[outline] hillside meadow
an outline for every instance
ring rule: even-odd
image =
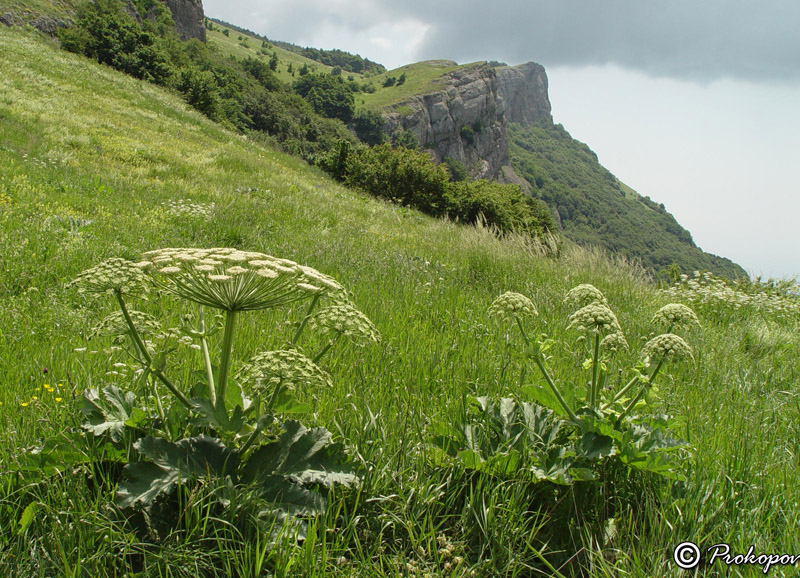
[[[703,548],[725,542],[733,552],[800,553],[798,462],[798,313],[764,308],[760,302],[696,304],[700,325],[683,334],[693,349],[694,362],[664,366],[652,408],[669,416],[673,435],[691,444],[676,454],[676,474],[670,478],[602,462],[596,480],[563,485],[473,469],[436,451],[432,440],[438,432],[459,429],[471,396],[520,397],[545,387],[535,368],[524,369],[509,352],[510,330],[491,321],[486,311],[498,296],[510,290],[531,298],[538,310],[531,332],[552,338],[548,362],[570,404],[585,392],[587,345],[569,325],[564,295],[578,284],[591,283],[604,293],[631,347],[613,362],[623,373],[611,381],[628,380],[643,345],[656,333],[651,318],[671,300],[640,268],[596,251],[565,245],[557,252],[524,238],[438,220],[349,191],[304,162],[223,129],[186,106],[180,97],[64,52],[31,31],[0,28],[0,500],[0,576],[66,576],[677,576],[685,574],[673,562],[673,547],[688,539]],[[336,278],[381,334],[381,341],[360,346],[342,341],[319,363],[330,374],[331,387],[300,388],[294,393],[310,409],[297,419],[309,426],[325,426],[344,447],[360,481],[331,491],[323,514],[311,518],[303,541],[257,531],[247,536],[209,506],[208,493],[182,495],[170,528],[153,522],[145,533],[114,506],[115,477],[65,461],[40,471],[30,467],[65,432],[80,432],[84,394],[110,385],[128,391],[138,379],[134,368],[110,339],[93,336],[91,328],[114,309],[113,299],[91,300],[66,285],[83,271],[115,256],[138,262],[143,252],[166,247],[230,247],[293,260]],[[304,313],[303,304],[243,314],[232,350],[232,368],[240,368],[255,351],[286,347]],[[197,314],[195,306],[155,294],[139,306],[172,327]],[[188,390],[203,362],[197,349],[183,347],[168,358],[175,381]],[[698,571],[707,576],[763,576],[760,565],[727,568],[719,562]],[[310,353],[326,343],[313,333],[303,347]],[[770,576],[794,575],[795,567],[772,567]]]

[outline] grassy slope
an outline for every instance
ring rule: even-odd
[[[472,66],[479,63],[459,65],[451,61],[441,60],[430,60],[403,66],[373,77],[368,81],[375,86],[377,92],[359,94],[356,98],[357,104],[369,109],[377,109],[389,106],[410,98],[416,95],[425,94],[439,90],[444,82],[443,76],[453,71]],[[399,78],[402,74],[406,74],[406,80],[402,85],[387,87],[382,86],[387,77]]]
[[[69,19],[74,13],[75,8],[80,4],[80,0],[3,0],[0,3],[0,11],[13,13],[19,18],[26,22],[31,21],[42,15],[64,20]]]
[[[267,54],[262,53],[262,41],[245,33],[241,33],[230,29],[228,37],[221,32],[226,26],[214,22],[214,30],[207,32],[207,42],[218,49],[223,55],[232,56],[238,59],[255,58],[269,62],[272,54],[277,53],[279,60],[277,75],[282,82],[290,83],[299,77],[296,72],[304,65],[321,72],[328,72],[333,68],[320,63],[275,45],[265,49]],[[289,62],[295,71],[295,76],[289,73],[287,69]],[[360,78],[360,74],[352,76]],[[240,35],[244,40],[239,40]]]
[[[650,333],[649,318],[663,300],[635,269],[613,264],[594,252],[573,251],[555,260],[540,257],[521,242],[500,242],[484,231],[441,222],[349,192],[297,160],[257,146],[190,111],[178,98],[52,47],[30,33],[2,29],[0,45],[0,261],[0,464],[63,427],[74,413],[72,392],[104,383],[130,384],[125,378],[108,374],[112,360],[92,341],[95,354],[72,351],[87,344],[81,337],[107,305],[91,309],[63,286],[80,271],[111,255],[135,258],[139,251],[165,246],[240,246],[298,260],[340,279],[383,334],[383,345],[357,350],[344,348],[327,362],[335,387],[314,393],[315,420],[346,437],[375,468],[365,481],[366,496],[393,496],[354,513],[383,521],[413,536],[394,550],[392,535],[362,534],[360,550],[340,550],[335,533],[327,534],[328,552],[311,543],[289,555],[299,576],[406,576],[405,561],[414,560],[438,576],[499,575],[490,565],[470,567],[475,558],[459,528],[472,520],[467,510],[453,519],[427,518],[440,499],[436,487],[444,476],[425,468],[424,439],[433,423],[451,423],[464,393],[509,394],[517,389],[517,372],[507,373],[502,334],[487,323],[485,308],[502,290],[522,291],[537,300],[543,326],[556,340],[568,340],[563,292],[579,282],[593,282],[606,293],[633,345]],[[648,524],[631,526],[632,511],[620,513],[607,557],[589,557],[593,576],[604,570],[634,576],[679,575],[671,561],[671,548],[682,539],[695,539],[707,545],[725,541],[740,553],[753,543],[757,552],[800,552],[796,520],[800,409],[793,389],[798,374],[796,321],[776,340],[776,328],[755,317],[725,319],[703,316],[704,331],[693,333],[697,366],[671,370],[662,387],[666,408],[685,424],[680,431],[699,448],[680,498],[673,502],[666,487],[656,490],[663,506],[642,505]],[[96,538],[109,530],[100,517],[87,514],[95,505],[78,479],[55,483],[29,531],[0,548],[0,575],[63,575],[62,561],[81,564],[88,576],[109,575],[126,542]],[[277,315],[248,317],[234,354],[239,362],[256,348],[280,345],[288,334]],[[492,515],[487,558],[530,555],[509,538],[514,529],[499,493],[490,490],[487,515]],[[415,546],[443,532],[472,560],[457,572],[445,574],[436,555],[421,554]],[[175,573],[208,555],[207,547],[186,542],[162,554]],[[216,205],[210,218],[173,218],[163,204],[177,198]],[[579,358],[565,344],[556,346],[553,364],[566,383],[580,383],[582,377],[567,372]],[[16,524],[24,506],[0,491],[0,524]],[[64,402],[44,393],[43,383],[61,384]],[[181,311],[164,312],[177,324]],[[54,539],[66,554],[60,559]]]

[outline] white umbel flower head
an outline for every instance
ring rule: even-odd
[[[613,352],[617,352],[629,349],[629,346],[622,332],[615,332],[617,333],[612,333],[604,337],[600,342],[599,347],[603,350]]]
[[[586,331],[613,333],[621,332],[621,328],[615,315],[609,307],[601,302],[595,301],[583,307],[572,314],[569,318],[569,322],[568,329],[575,328]]]
[[[652,322],[657,325],[668,328],[680,328],[687,329],[700,324],[696,314],[691,308],[683,304],[672,303],[664,306],[654,315]]]
[[[569,291],[565,297],[564,303],[573,307],[581,307],[596,302],[607,304],[604,294],[594,286],[590,284],[580,284]]]
[[[228,311],[246,311],[277,307],[316,295],[341,290],[341,286],[333,279],[313,269],[301,266],[291,261],[260,253],[228,248],[199,249],[195,248],[167,248],[144,253],[144,267],[150,270],[158,283],[167,290],[179,296],[200,304]]]
[[[530,319],[539,314],[532,301],[527,297],[519,293],[513,292],[507,292],[496,298],[489,308],[488,311],[490,317],[495,317],[504,321],[513,321],[516,319]]]
[[[278,350],[263,352],[256,355],[238,372],[238,382],[244,386],[249,386],[250,390],[254,396],[259,397],[272,392],[279,384],[288,389],[293,389],[299,386],[328,387],[332,385],[329,375],[306,356],[295,350]]]
[[[120,258],[111,258],[79,274],[77,278],[70,282],[68,286],[77,286],[79,293],[102,294],[114,294],[127,295],[147,292],[148,286],[140,263],[136,263]]]
[[[673,359],[687,358],[693,361],[694,359],[691,347],[678,335],[668,333],[659,335],[653,338],[646,343],[642,351],[642,357],[658,358],[663,356]]]
[[[103,336],[108,336],[116,338],[121,338],[127,336],[131,331],[129,326],[122,312],[116,312],[107,316],[91,330],[89,337],[92,338]],[[130,310],[129,314],[134,325],[138,333],[142,336],[154,335],[160,332],[161,328],[160,324],[156,318],[151,315],[135,310]]]
[[[381,336],[371,321],[350,303],[340,303],[323,308],[311,319],[310,324],[313,329],[330,334],[340,334],[347,337],[356,344],[364,344],[370,341],[377,343],[381,341]]]

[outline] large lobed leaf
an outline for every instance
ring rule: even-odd
[[[108,434],[114,442],[120,442],[123,438],[126,427],[136,427],[145,421],[146,415],[141,409],[135,406],[136,396],[131,392],[125,392],[114,386],[106,386],[99,395],[96,390],[87,390],[84,394],[81,410],[84,416],[83,428],[97,436]]]
[[[125,476],[117,494],[117,502],[120,507],[130,507],[140,504],[149,508],[159,495],[171,492],[179,484],[189,482],[205,477],[222,477],[237,470],[240,458],[236,452],[225,447],[219,439],[202,435],[173,442],[160,438],[146,437],[139,440],[133,445],[139,453],[151,461],[142,461],[127,465],[124,472]]]

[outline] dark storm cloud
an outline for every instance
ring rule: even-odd
[[[703,80],[728,76],[749,79],[800,78],[800,2],[786,0],[758,2],[735,0],[607,0],[519,1],[500,0],[493,2],[431,3],[419,2],[416,12],[435,25],[429,32],[420,53],[422,57],[441,57],[446,53],[455,54],[457,61],[498,57],[515,63],[532,58],[548,66],[565,65],[577,66],[612,63],[654,75]]]
[[[237,2],[206,0],[207,9],[218,5],[217,13],[227,13],[244,27],[253,22],[263,22],[277,39],[312,41],[315,33],[327,26],[336,26],[355,34],[408,16],[430,26],[417,56],[422,58],[448,58],[463,62],[486,59],[504,60],[513,63],[534,60],[548,66],[576,66],[614,64],[653,75],[709,81],[724,76],[754,80],[800,78],[800,5],[797,0],[657,0],[412,0],[404,2],[395,0],[245,0]]]

